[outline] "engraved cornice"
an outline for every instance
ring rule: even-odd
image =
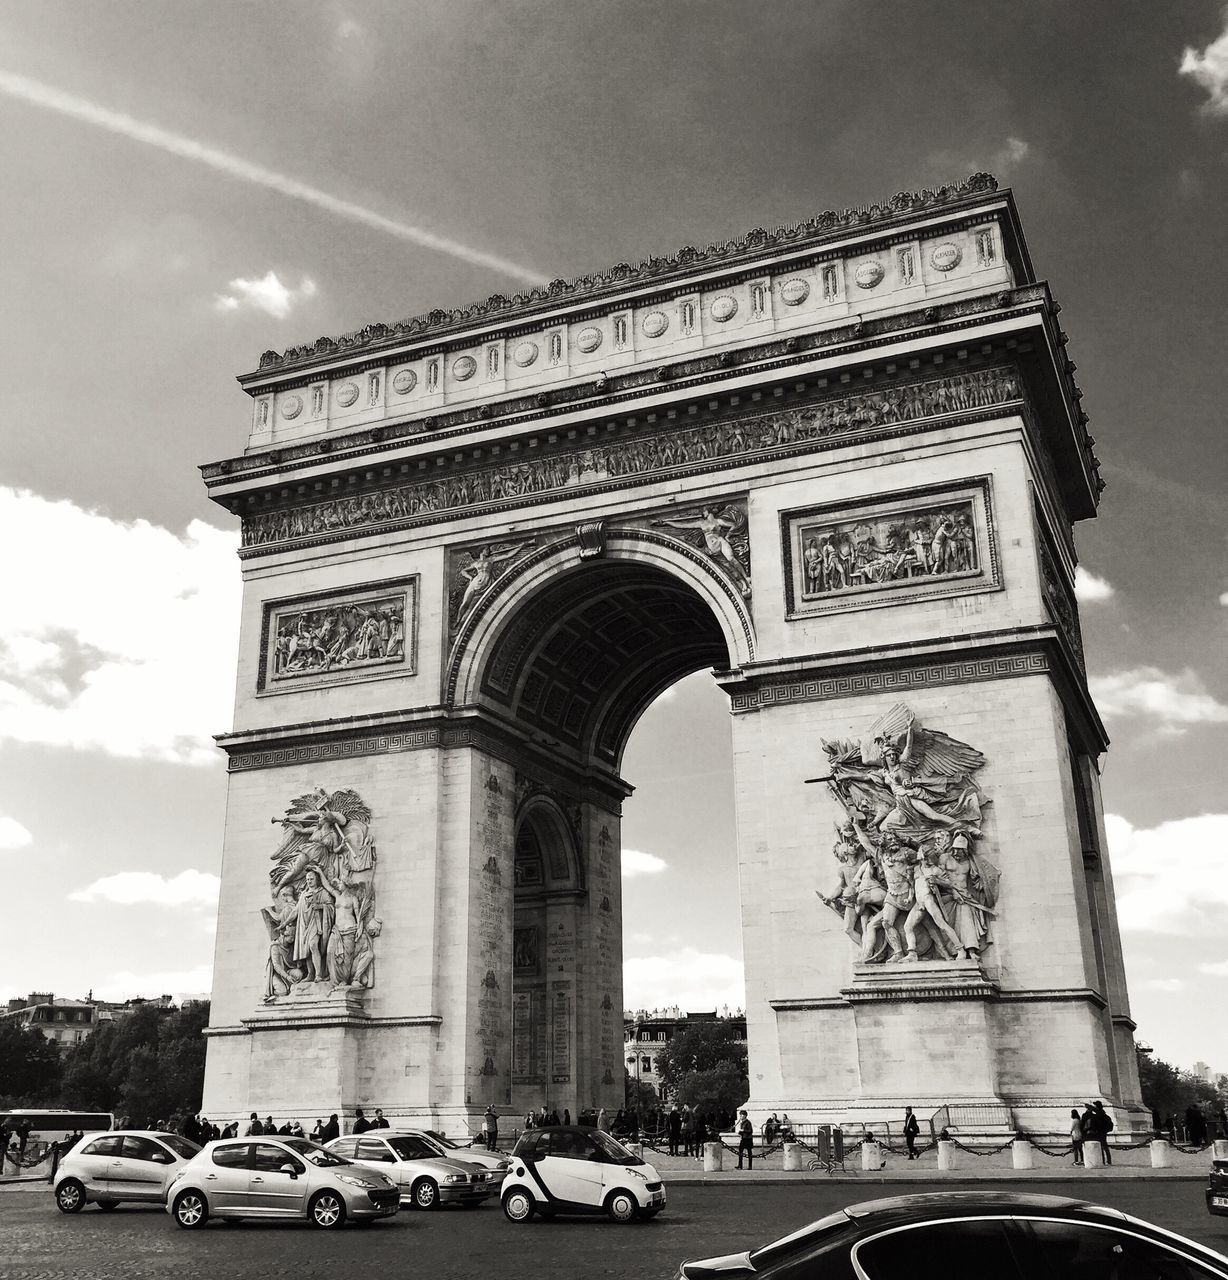
[[[706,268],[747,265],[774,253],[822,246],[837,237],[972,202],[997,191],[997,181],[987,173],[975,173],[962,182],[912,193],[900,192],[886,202],[838,212],[828,211],[800,223],[768,231],[757,228],[731,240],[701,248],[686,246],[669,255],[645,259],[636,265],[621,263],[599,272],[569,280],[557,279],[544,286],[508,296],[498,294],[460,309],[439,309],[390,325],[377,323],[338,337],[321,337],[313,343],[262,353],[257,372],[248,378],[355,354],[393,349],[409,340],[436,341],[479,323],[507,321],[565,304],[593,301],[641,284],[658,282],[672,288],[672,282]]]

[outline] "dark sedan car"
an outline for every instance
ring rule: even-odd
[[[1110,1208],[1058,1197],[1003,1193],[949,1193],[900,1196],[851,1206],[775,1242],[741,1254],[683,1263],[680,1280],[733,1280],[750,1276],[797,1280],[987,1280],[1228,1280],[1228,1258],[1189,1240]]]
[[[1206,1193],[1207,1209],[1213,1214],[1228,1215],[1228,1160],[1214,1160]]]

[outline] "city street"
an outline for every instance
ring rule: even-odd
[[[6,1280],[138,1280],[189,1275],[236,1277],[342,1277],[346,1280],[407,1274],[440,1276],[455,1280],[538,1280],[578,1276],[669,1278],[683,1259],[740,1250],[781,1235],[840,1206],[882,1196],[923,1190],[921,1186],[817,1182],[805,1184],[673,1185],[668,1210],[653,1223],[619,1227],[598,1218],[511,1225],[493,1201],[474,1211],[401,1212],[395,1219],[329,1233],[294,1224],[246,1223],[229,1227],[215,1223],[195,1234],[178,1229],[167,1214],[154,1209],[123,1207],[108,1215],[92,1207],[73,1218],[58,1213],[46,1185],[0,1188],[0,1275]],[[1100,1183],[1090,1197],[1187,1235],[1222,1252],[1228,1252],[1228,1218],[1212,1218],[1206,1213],[1201,1182],[1131,1182]],[[1089,1197],[1085,1182],[1036,1184],[1043,1193]],[[976,1189],[1020,1190],[1020,1186],[983,1182]]]

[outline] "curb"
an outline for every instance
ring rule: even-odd
[[[661,1173],[662,1180],[671,1185],[713,1186],[733,1183],[767,1185],[827,1185],[831,1184],[888,1185],[923,1185],[930,1190],[938,1186],[975,1186],[990,1182],[1029,1183],[1067,1183],[1086,1180],[1097,1185],[1119,1182],[1206,1182],[1207,1173],[1168,1172],[1162,1173],[1140,1169],[1127,1171],[1092,1174],[1000,1170],[987,1175],[955,1174],[909,1175],[872,1173],[860,1174],[785,1173],[779,1171],[751,1172],[725,1171],[718,1173]]]

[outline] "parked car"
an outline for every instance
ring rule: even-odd
[[[456,1159],[485,1169],[493,1193],[497,1194],[510,1164],[510,1157],[475,1146],[457,1144],[438,1131],[406,1128],[396,1132],[419,1137],[434,1149],[437,1155],[447,1159]]]
[[[501,1197],[504,1214],[513,1222],[526,1222],[538,1213],[548,1218],[557,1214],[606,1214],[619,1224],[653,1217],[665,1207],[666,1193],[657,1171],[608,1134],[599,1130],[570,1126],[552,1126],[524,1132],[513,1150],[511,1166],[504,1180]]]
[[[170,1186],[177,1172],[200,1151],[200,1146],[177,1134],[143,1130],[123,1130],[88,1136],[67,1152],[58,1166],[54,1183],[54,1195],[58,1209],[67,1214],[79,1212],[88,1202],[96,1203],[102,1210],[112,1210],[124,1201],[164,1203]]]
[[[1213,1214],[1228,1215],[1228,1160],[1217,1159],[1213,1161],[1206,1196],[1208,1210]]]
[[[212,1141],[177,1172],[169,1191],[168,1210],[181,1228],[202,1228],[210,1217],[230,1221],[250,1217],[306,1219],[319,1228],[338,1228],[348,1219],[365,1220],[394,1215],[401,1205],[397,1185],[382,1173],[366,1168],[303,1138],[267,1136],[257,1138]]]
[[[384,1172],[398,1188],[401,1202],[419,1209],[433,1209],[442,1204],[459,1204],[466,1207],[475,1207],[491,1196],[494,1186],[482,1168],[464,1161],[441,1158],[424,1138],[374,1129],[363,1134],[337,1138],[327,1144],[327,1149],[365,1166]]]
[[[1228,1280],[1228,1258],[1190,1240],[1116,1210],[1076,1200],[1039,1195],[984,1192],[941,1192],[885,1199],[850,1206],[770,1244],[741,1253],[682,1263],[677,1280],[736,1280],[740,1277],[858,1278],[862,1280],[962,1280],[966,1277],[1027,1280]]]

